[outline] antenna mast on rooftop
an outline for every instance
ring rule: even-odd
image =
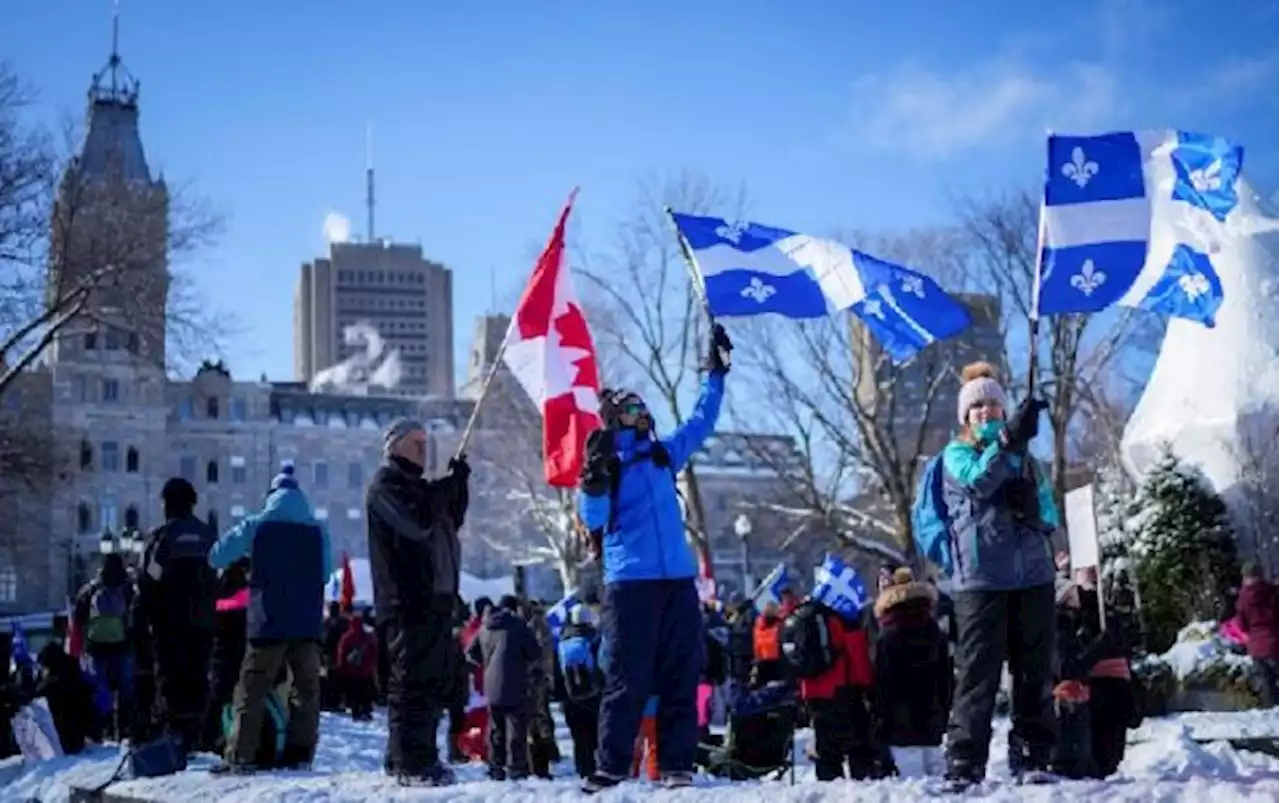
[[[372,121],[366,124],[366,194],[367,216],[367,242],[372,244],[375,240],[375,186],[373,152],[373,136]]]

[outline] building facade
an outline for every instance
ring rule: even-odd
[[[350,328],[364,323],[376,330],[388,352],[397,352],[400,365],[398,381],[380,391],[392,395],[450,398],[454,395],[452,271],[424,257],[421,246],[383,241],[372,243],[331,243],[329,256],[301,265],[294,301],[295,377],[309,383],[321,372],[367,350],[367,345],[349,336]]]

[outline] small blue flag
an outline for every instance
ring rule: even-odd
[[[784,564],[779,563],[766,578],[756,592],[753,603],[757,611],[763,611],[766,605],[771,604],[780,605],[782,592],[789,586],[789,580],[787,568]]]
[[[576,591],[572,591],[546,611],[546,619],[553,639],[558,640],[563,629],[570,621],[573,610],[582,604],[578,598]]]
[[[839,556],[828,553],[825,558],[823,564],[815,569],[815,585],[810,597],[827,606],[849,621],[856,618],[869,600],[868,592],[855,569],[845,563]]]

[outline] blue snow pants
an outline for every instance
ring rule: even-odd
[[[603,639],[601,664],[606,678],[600,711],[597,762],[602,772],[618,776],[630,775],[634,745],[646,701],[651,694],[658,695],[657,718],[658,758],[661,772],[693,772],[699,732],[696,711],[696,690],[706,657],[700,602],[693,577],[684,579],[618,581],[605,587],[600,631]]]

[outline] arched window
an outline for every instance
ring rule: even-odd
[[[218,397],[212,396],[206,399],[206,414],[209,419],[218,419],[220,411]]]
[[[84,502],[79,502],[77,509],[77,522],[78,532],[83,533],[87,533],[91,531],[92,527],[92,516],[90,506]]]
[[[130,529],[137,529],[139,526],[139,514],[137,508],[131,504],[126,510],[125,514],[124,523],[125,528]]]
[[[80,446],[80,469],[91,469],[93,461],[93,448],[90,442],[86,439],[82,439]]]
[[[206,471],[206,483],[216,484],[219,480],[219,470],[217,460],[211,460],[207,462]]]
[[[126,454],[126,473],[137,473],[139,470],[140,459],[138,450],[133,447],[129,447]]]
[[[218,530],[218,517],[216,511],[210,510],[207,516],[207,521],[211,529],[213,529],[216,533]]]

